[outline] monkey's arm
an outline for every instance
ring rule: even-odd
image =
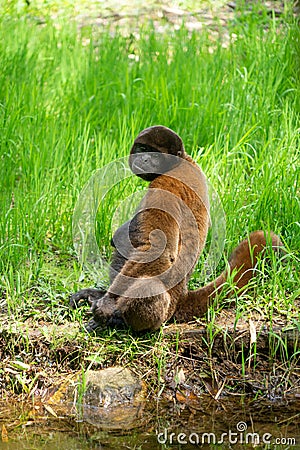
[[[117,273],[121,271],[126,259],[124,255],[128,254],[128,241],[132,236],[129,237],[130,233],[132,234],[135,223],[134,219],[125,223],[119,228],[117,230],[111,240],[111,244],[115,249],[113,256],[112,261],[110,268],[110,282],[112,283]],[[79,291],[75,293],[70,296],[70,307],[74,309],[80,306],[87,301],[91,306],[105,295],[106,291],[101,289],[87,288]]]
[[[164,272],[173,264],[177,257],[179,249],[179,237],[180,233],[179,226],[175,219],[162,210],[152,208],[148,210],[143,211],[138,218],[139,222],[139,233],[135,237],[134,246],[131,247],[131,251],[120,272],[123,275],[133,278],[150,277],[157,276]],[[120,282],[116,276],[115,283]]]

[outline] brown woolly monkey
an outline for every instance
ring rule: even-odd
[[[135,140],[130,153],[129,164],[134,174],[151,183],[132,220],[127,222],[118,229],[112,239],[112,244],[115,248],[110,270],[110,286],[107,292],[91,289],[84,289],[71,296],[71,306],[76,307],[82,299],[89,300],[94,318],[85,326],[89,332],[99,327],[126,325],[137,331],[156,330],[165,322],[173,317],[178,321],[188,321],[205,314],[211,301],[222,288],[230,272],[236,268],[235,281],[239,289],[245,286],[253,275],[258,253],[262,253],[267,244],[263,231],[254,232],[235,249],[229,260],[229,268],[214,281],[204,287],[194,291],[188,291],[187,284],[205,243],[209,225],[209,204],[206,179],[200,168],[185,151],[181,138],[173,131],[163,126],[153,126],[142,131]],[[271,232],[270,240],[274,250],[282,245],[278,237]]]

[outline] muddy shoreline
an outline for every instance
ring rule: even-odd
[[[10,322],[2,318],[0,333],[0,382],[2,397],[39,396],[41,392],[48,392],[61,383],[65,376],[84,370],[91,369],[97,370],[118,365],[132,368],[146,384],[149,395],[156,395],[160,390],[169,397],[179,391],[189,392],[196,396],[207,394],[218,400],[220,397],[245,394],[267,399],[271,401],[288,398],[300,398],[299,350],[300,346],[299,331],[296,325],[284,323],[284,320],[279,318],[270,325],[257,316],[250,319],[241,319],[235,321],[235,310],[223,310],[213,325],[200,321],[189,324],[171,324],[164,327],[161,333],[143,336],[134,336],[128,330],[118,331],[107,330],[98,336],[87,335],[77,323],[68,323],[60,325],[44,322],[35,323],[29,319],[24,322]],[[134,351],[127,350],[134,344]]]

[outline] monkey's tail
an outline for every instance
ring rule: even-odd
[[[269,235],[262,231],[255,231],[250,234],[248,239],[243,240],[233,251],[228,261],[228,268],[219,276],[216,279],[205,286],[193,291],[189,291],[184,300],[179,304],[174,316],[178,322],[182,321],[186,322],[192,320],[196,317],[202,317],[207,311],[209,306],[213,300],[224,288],[228,279],[233,271],[234,275],[233,280],[236,289],[239,290],[246,286],[254,275],[259,254],[262,257],[268,247],[275,252],[283,251],[283,245],[279,237],[271,231]],[[235,290],[232,289],[227,292],[226,297],[230,297]]]

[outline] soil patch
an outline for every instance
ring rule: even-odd
[[[163,332],[144,336],[134,336],[128,330],[124,331],[106,330],[98,336],[87,335],[77,324],[71,323],[59,325],[43,322],[35,323],[30,319],[24,322],[9,323],[3,319],[0,334],[0,386],[3,396],[48,396],[60,385],[65,377],[84,370],[110,367],[116,364],[133,368],[146,383],[149,395],[157,394],[160,390],[167,396],[179,400],[197,397],[207,393],[217,400],[226,394],[259,396],[273,400],[285,398],[300,398],[299,341],[299,330],[296,325],[288,324],[279,318],[270,325],[263,321],[259,316],[236,321],[236,316],[234,310],[223,310],[213,324],[199,321],[191,324],[176,325],[172,324],[164,327]]]

